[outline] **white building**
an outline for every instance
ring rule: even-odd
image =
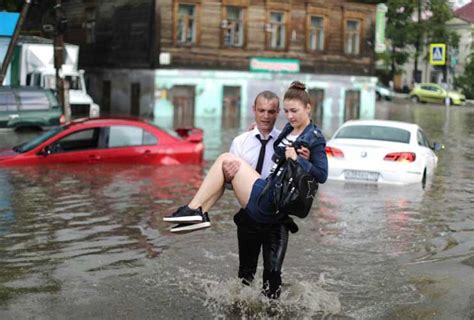
[[[462,7],[457,9],[454,13],[454,18],[447,22],[448,27],[455,32],[460,36],[460,40],[457,55],[454,60],[454,62],[451,58],[452,66],[452,70],[455,75],[459,75],[463,73],[465,64],[468,57],[471,54],[473,47],[472,47],[474,31],[474,2],[469,2],[468,4]]]

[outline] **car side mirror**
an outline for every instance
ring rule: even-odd
[[[432,148],[432,150],[437,151],[443,150],[445,148],[444,145],[436,142],[434,142]]]

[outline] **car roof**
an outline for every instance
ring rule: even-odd
[[[83,118],[75,119],[65,125],[70,126],[72,126],[84,124],[90,125],[89,124],[95,125],[94,124],[104,125],[105,124],[118,124],[122,123],[137,124],[146,124],[151,125],[146,121],[138,118],[128,117],[113,117],[108,116],[108,117],[87,118]]]
[[[417,84],[421,86],[422,85],[431,85],[440,87],[440,85],[436,83],[432,83],[426,82],[428,83],[421,83]]]
[[[405,122],[389,120],[349,120],[343,124],[344,128],[345,126],[358,125],[366,125],[383,126],[399,128],[404,129],[410,131],[415,130],[419,128],[420,127],[416,124]]]
[[[76,128],[98,126],[123,125],[145,126],[146,127],[155,130],[163,131],[164,130],[144,119],[131,117],[109,116],[106,117],[88,118],[83,118],[75,119],[65,124],[64,127],[69,129]]]

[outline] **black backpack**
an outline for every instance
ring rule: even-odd
[[[313,200],[318,189],[318,184],[312,175],[308,173],[293,159],[288,159],[279,164],[276,169],[269,178],[257,201],[258,206],[262,197],[266,197],[270,191],[271,206],[272,210],[275,214],[280,216],[289,214],[300,218],[304,218],[309,214]]]

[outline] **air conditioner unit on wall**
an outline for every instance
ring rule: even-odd
[[[225,19],[221,21],[221,28],[225,28],[224,29],[229,27],[229,25],[228,20]]]
[[[168,52],[161,52],[159,57],[159,61],[160,65],[169,65],[171,62],[171,54]]]

